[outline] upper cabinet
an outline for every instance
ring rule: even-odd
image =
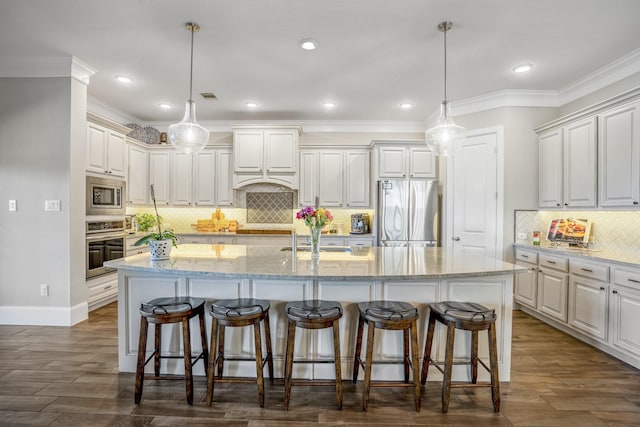
[[[129,143],[128,150],[128,164],[127,187],[127,204],[132,205],[147,205],[148,201],[149,189],[148,183],[149,177],[149,154],[144,148],[140,147],[134,143]]]
[[[429,148],[423,143],[398,146],[398,144],[390,145],[379,145],[376,150],[377,166],[377,178],[390,179],[388,178],[411,179],[436,179],[436,161],[435,157]]]
[[[128,128],[91,113],[87,113],[87,120],[87,171],[102,174],[106,174],[112,176],[125,177],[127,170],[126,154],[127,154],[126,135]]]
[[[253,183],[268,182],[287,186],[293,189],[297,188],[298,154],[298,145],[301,128],[297,126],[289,126],[262,128],[250,127],[233,128],[233,158],[234,172],[233,187],[236,188]]]
[[[370,206],[370,154],[368,150],[340,150],[320,149],[314,150],[300,150],[300,174],[298,198],[300,206],[314,206],[316,196],[319,198],[319,204],[325,207],[339,207],[350,208]]]
[[[230,148],[211,149],[206,148],[200,152],[191,154],[178,153],[170,149],[153,149],[149,154],[149,184],[154,184],[154,191],[157,203],[162,205],[183,206],[233,206],[233,191],[231,187],[232,177],[232,153]]]
[[[596,120],[594,116],[544,133],[539,136],[539,208],[557,208],[562,207],[573,208],[596,207]]]
[[[640,102],[637,101],[600,114],[598,118],[599,122],[599,148],[598,152],[599,162],[599,195],[600,205],[604,207],[637,207],[640,201]]]
[[[640,202],[640,100],[640,90],[634,90],[602,102],[571,115],[537,128],[539,145],[539,208],[589,208],[598,207],[607,208],[614,207],[637,208]]]

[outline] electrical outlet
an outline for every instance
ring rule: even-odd
[[[45,211],[60,211],[61,207],[60,200],[45,200]]]
[[[527,237],[527,233],[525,232],[518,232],[517,235],[517,239],[520,240],[525,240]]]
[[[15,200],[9,200],[9,211],[16,211],[17,209],[17,201]]]
[[[49,296],[49,288],[47,284],[41,284],[40,287],[40,295],[43,296]]]

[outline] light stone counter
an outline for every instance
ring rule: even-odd
[[[496,309],[500,379],[507,382],[510,378],[511,324],[514,273],[526,272],[526,268],[487,258],[475,252],[454,252],[437,248],[361,247],[347,248],[342,252],[335,248],[321,253],[318,263],[313,263],[309,252],[299,250],[293,253],[279,247],[232,245],[185,245],[173,249],[171,259],[164,261],[150,261],[148,253],[108,262],[108,266],[118,269],[119,281],[119,370],[125,372],[135,372],[140,317],[138,311],[141,302],[163,296],[196,296],[211,300],[226,298],[258,298],[271,300],[270,318],[276,377],[282,377],[287,324],[284,308],[287,301],[310,299],[338,300],[343,304],[344,312],[340,325],[343,378],[349,378],[352,371],[358,314],[357,302],[373,300],[397,300],[409,302],[418,307],[420,315],[418,332],[421,352],[424,348],[429,303],[446,300],[474,301]],[[333,353],[330,330],[312,331],[298,330],[296,342],[296,358],[324,359]],[[395,331],[376,332],[375,360],[402,360],[402,333]],[[226,350],[238,357],[250,357],[252,353],[252,332],[246,328],[230,328],[226,334]],[[318,364],[295,364],[295,376],[302,378],[332,378],[332,365]],[[179,354],[181,341],[179,329],[168,325],[163,328],[163,352]],[[397,379],[402,377],[402,365],[385,365],[374,368],[374,377],[380,379]],[[230,362],[224,366],[234,375],[255,376],[255,364],[248,362]],[[469,354],[470,333],[457,332],[455,348],[455,355]],[[444,334],[439,329],[433,347],[440,361],[444,358]],[[180,374],[183,368],[180,360],[165,360],[163,367],[172,373]],[[454,379],[462,380],[468,378],[468,369],[463,366],[454,366]],[[480,338],[480,356],[485,360],[489,359],[485,337]],[[197,321],[192,320],[192,342],[197,347]],[[435,368],[428,377],[436,381],[442,377]],[[196,372],[203,374],[201,365]]]
[[[515,243],[513,248],[520,248],[540,251],[546,253],[564,256],[589,258],[590,259],[615,263],[625,267],[632,267],[636,268],[640,267],[640,254],[634,250],[625,251],[601,249],[579,248],[573,248],[566,246],[552,246],[545,244],[539,246],[535,246],[531,244],[525,244]]]

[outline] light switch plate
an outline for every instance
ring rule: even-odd
[[[45,211],[60,211],[60,200],[45,200]]]
[[[15,200],[9,200],[9,211],[17,211],[17,201]]]

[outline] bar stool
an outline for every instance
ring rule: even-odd
[[[422,370],[421,381],[424,386],[427,379],[429,364],[431,363],[444,375],[442,389],[442,413],[448,412],[451,387],[491,387],[494,412],[499,412],[500,406],[500,399],[497,354],[496,331],[495,327],[496,317],[495,311],[477,303],[446,301],[430,305],[430,314]],[[455,329],[471,331],[472,335],[471,354],[470,361],[453,362]],[[444,363],[438,363],[431,358],[431,352],[436,320],[447,327],[445,359]],[[471,365],[471,383],[451,383],[452,369],[453,364],[460,365]],[[482,330],[487,330],[488,336],[490,367],[478,358],[478,332]],[[490,383],[477,384],[478,362],[490,373],[491,379]]]
[[[186,387],[186,396],[188,404],[193,404],[193,382],[192,365],[201,359],[205,365],[205,372],[207,368],[206,363],[208,359],[207,340],[204,319],[204,311],[205,299],[186,297],[155,298],[147,303],[142,303],[139,311],[141,315],[141,321],[137,362],[134,400],[136,405],[140,403],[143,389],[143,385],[145,377],[144,372],[146,364],[153,358],[154,362],[154,379],[180,379],[184,378]],[[162,324],[182,323],[183,350],[184,356],[161,355],[161,330]],[[184,359],[185,373],[184,377],[180,376],[160,377],[160,359],[181,359]],[[192,354],[190,338],[190,319],[199,316],[200,331],[202,346],[202,352],[194,358]],[[154,332],[155,340],[153,353],[145,361],[148,329],[149,322],[155,325]]]
[[[421,394],[418,359],[417,330],[417,320],[419,316],[417,309],[409,303],[392,301],[359,302],[358,307],[360,313],[358,327],[353,377],[353,383],[357,382],[358,372],[361,365],[365,371],[365,380],[363,400],[363,410],[367,412],[370,387],[414,387],[415,408],[418,413],[421,408]],[[388,330],[403,330],[403,362],[377,362],[372,360],[374,343],[374,333],[376,328]],[[371,382],[371,372],[373,363],[404,363],[404,382],[381,381]],[[366,361],[362,362],[361,353],[363,329],[365,322],[368,326]],[[413,384],[409,383],[410,366],[413,366]],[[409,340],[411,340],[411,357],[409,357]]]
[[[341,410],[343,401],[341,373],[339,327],[339,320],[342,316],[343,310],[340,303],[333,301],[309,300],[307,301],[296,301],[287,303],[285,309],[288,319],[288,327],[285,364],[285,391],[284,408],[288,411],[292,385],[331,385],[335,383],[337,408]],[[334,359],[322,361],[314,360],[294,360],[293,356],[295,339],[296,327],[307,329],[321,329],[333,327]],[[309,381],[294,383],[292,377],[293,363],[335,363],[335,381]]]
[[[263,367],[267,364],[270,378],[273,383],[273,363],[271,339],[269,323],[269,315],[270,301],[258,299],[224,299],[212,304],[210,311],[212,318],[210,353],[207,382],[207,403],[210,407],[213,401],[214,383],[219,382],[235,383],[256,382],[260,407],[264,407],[264,390]],[[255,346],[255,358],[240,357],[242,358],[225,357],[224,350],[225,327],[243,327],[253,325]],[[256,361],[256,378],[223,377],[224,360],[237,361]],[[260,321],[264,321],[266,349],[266,357],[262,358],[262,343],[260,327]],[[217,376],[215,371],[217,365]]]

